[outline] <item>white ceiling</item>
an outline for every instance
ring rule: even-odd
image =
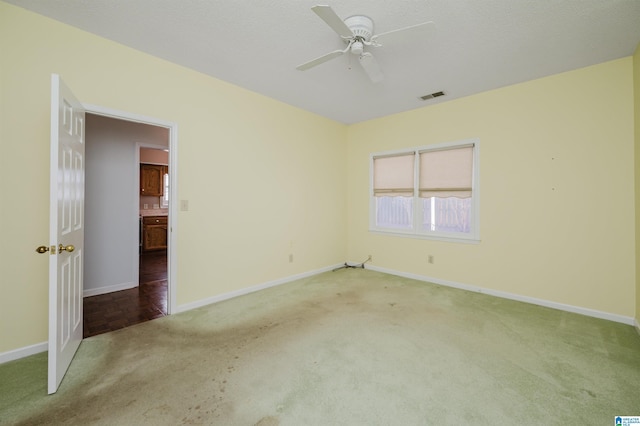
[[[329,118],[349,124],[429,105],[528,80],[632,55],[640,41],[640,0],[270,0],[5,0],[11,3],[148,53]],[[432,20],[437,25],[436,36],[429,40],[414,40],[382,46],[373,50],[386,78],[381,83],[371,83],[354,58],[345,55],[306,71],[295,70],[297,65],[345,46],[336,33],[309,8],[319,3],[331,5],[342,19],[355,14],[369,15],[375,22],[375,34]],[[446,96],[422,102],[418,96],[445,90]]]

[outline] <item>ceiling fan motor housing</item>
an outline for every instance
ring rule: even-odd
[[[373,34],[373,20],[365,15],[355,15],[347,18],[344,21],[347,26],[353,33],[356,39],[361,39],[368,42],[371,38]]]

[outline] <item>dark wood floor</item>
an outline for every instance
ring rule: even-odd
[[[167,315],[167,260],[166,251],[141,253],[139,270],[140,280],[140,285],[136,288],[94,296],[84,298],[84,321],[83,334],[85,338],[119,329]]]

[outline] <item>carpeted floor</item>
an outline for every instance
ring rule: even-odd
[[[209,424],[214,425],[531,425],[551,424],[610,425],[616,415],[640,415],[640,335],[630,326],[360,269],[348,269],[319,275],[180,314],[166,317],[84,340],[57,394],[46,396],[46,353],[0,365],[0,424],[131,425]]]

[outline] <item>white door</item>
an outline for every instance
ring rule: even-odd
[[[84,192],[85,113],[84,108],[58,76],[54,74],[51,81],[51,98],[50,211],[49,319],[48,370],[48,394],[55,393],[63,378],[82,340],[83,332],[83,300],[82,296],[83,284]]]

